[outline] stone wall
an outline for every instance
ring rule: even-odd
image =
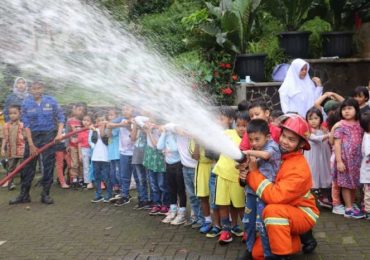
[[[367,86],[370,80],[370,58],[349,58],[347,59],[315,59],[307,60],[311,65],[310,73],[311,77],[316,76],[321,78],[324,88],[324,92],[329,91],[333,91],[341,95],[346,96],[351,95],[351,92],[355,87],[360,85]],[[259,83],[237,85],[237,91],[236,104],[245,98],[248,101],[257,98],[262,98],[273,109],[280,109],[280,105],[278,92],[281,82],[263,82]]]

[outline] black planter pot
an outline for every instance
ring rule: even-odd
[[[307,31],[301,32],[294,31],[292,32],[283,32],[279,34],[279,38],[280,46],[285,52],[286,54],[292,58],[308,58],[309,52],[309,35],[312,33]]]
[[[353,32],[329,32],[327,33],[323,33],[321,34],[322,38],[323,56],[326,57],[332,57],[336,56],[341,57],[348,57],[352,55],[352,42]]]
[[[245,79],[246,76],[250,76],[251,80],[255,82],[259,82],[264,81],[265,75],[265,67],[264,65],[265,59],[267,55],[265,54],[242,54],[236,56],[235,61],[234,71],[241,79]]]

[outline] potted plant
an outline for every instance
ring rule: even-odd
[[[193,30],[197,36],[195,40],[199,44],[206,47],[206,49],[219,52],[223,51],[230,54],[235,57],[234,67],[233,69],[240,78],[245,78],[245,76],[249,75],[253,81],[261,81],[265,78],[257,75],[254,71],[264,71],[263,65],[266,54],[246,54],[247,46],[249,41],[255,15],[257,9],[260,4],[261,0],[221,0],[217,7],[210,3],[206,3],[207,9],[209,16],[207,20],[197,25]],[[250,62],[250,60],[258,60],[258,62]],[[252,67],[258,64],[258,68]],[[186,17],[184,21],[188,21]]]
[[[285,50],[286,54],[292,58],[307,58],[309,53],[309,39],[310,31],[299,31],[302,24],[310,19],[309,13],[315,6],[315,1],[309,0],[297,0],[293,1],[289,0],[268,0],[264,2],[264,7],[266,11],[270,12],[270,14],[280,21],[284,27],[286,31],[279,34],[280,47]]]
[[[327,2],[328,6],[328,12],[327,19],[331,24],[334,31],[321,34],[322,38],[323,56],[328,57],[338,56],[339,57],[348,57],[352,55],[353,34],[354,34],[353,30],[355,23],[355,19],[356,15],[366,9],[368,10],[370,6],[370,2],[367,0],[330,0]]]

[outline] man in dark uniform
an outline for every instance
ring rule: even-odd
[[[25,99],[22,105],[22,121],[25,127],[27,142],[24,157],[25,158],[39,154],[38,149],[50,142],[55,141],[60,141],[62,136],[62,132],[65,120],[63,111],[57,102],[53,97],[44,94],[44,84],[39,81],[34,81],[29,90],[30,96]],[[50,204],[55,203],[49,194],[53,179],[53,174],[55,162],[55,155],[54,146],[42,152],[42,162],[44,169],[44,171],[41,183],[43,190],[41,194],[41,202],[45,204]],[[27,164],[21,173],[21,191],[18,197],[9,201],[10,205],[22,203],[27,203],[31,201],[29,193],[35,173],[38,156],[37,156]]]

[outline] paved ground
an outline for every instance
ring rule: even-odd
[[[56,204],[47,207],[39,202],[40,188],[31,188],[32,203],[14,206],[8,206],[8,200],[18,194],[19,190],[10,192],[4,189],[0,189],[0,259],[235,259],[243,248],[240,239],[235,239],[233,243],[227,246],[221,246],[213,239],[208,239],[194,230],[184,227],[176,227],[160,223],[161,218],[148,216],[147,211],[133,210],[136,200],[129,204],[119,208],[106,204],[93,204],[89,202],[93,195],[93,191],[80,191],[62,190],[55,186],[51,191]],[[349,220],[332,214],[324,210],[315,229],[315,235],[320,243],[315,254],[308,256],[298,256],[293,259],[370,259],[370,223],[363,220]]]

